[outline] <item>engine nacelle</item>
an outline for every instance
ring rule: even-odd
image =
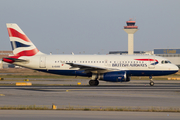
[[[97,79],[101,80],[113,82],[129,82],[130,81],[130,77],[128,76],[127,75],[125,71],[117,71],[115,72],[110,72],[99,75],[99,78]]]

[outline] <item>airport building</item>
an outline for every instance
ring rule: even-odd
[[[2,57],[7,57],[13,55],[13,52],[11,51],[0,51],[0,59],[4,58]]]
[[[152,51],[133,51],[133,55],[153,55],[155,53]],[[128,55],[128,51],[110,51],[109,54],[113,54],[122,55]]]

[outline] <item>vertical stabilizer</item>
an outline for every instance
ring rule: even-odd
[[[39,54],[44,54],[40,52],[36,47],[25,34],[20,28],[17,24],[11,23],[7,23],[6,26],[7,24],[7,28],[9,36],[11,43],[12,48],[14,56],[33,56]]]

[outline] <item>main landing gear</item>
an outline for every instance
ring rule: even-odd
[[[89,83],[90,86],[98,86],[99,82],[98,80],[90,80]]]
[[[98,74],[94,74],[93,72],[90,82],[89,80],[89,85],[92,86],[98,86],[99,82],[97,79],[98,79]]]
[[[152,79],[152,76],[149,76],[150,80],[150,84],[149,82],[150,86],[154,86],[154,83]]]

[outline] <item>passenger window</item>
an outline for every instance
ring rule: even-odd
[[[101,62],[104,63],[104,61]]]
[[[98,62],[101,63],[101,61]]]

